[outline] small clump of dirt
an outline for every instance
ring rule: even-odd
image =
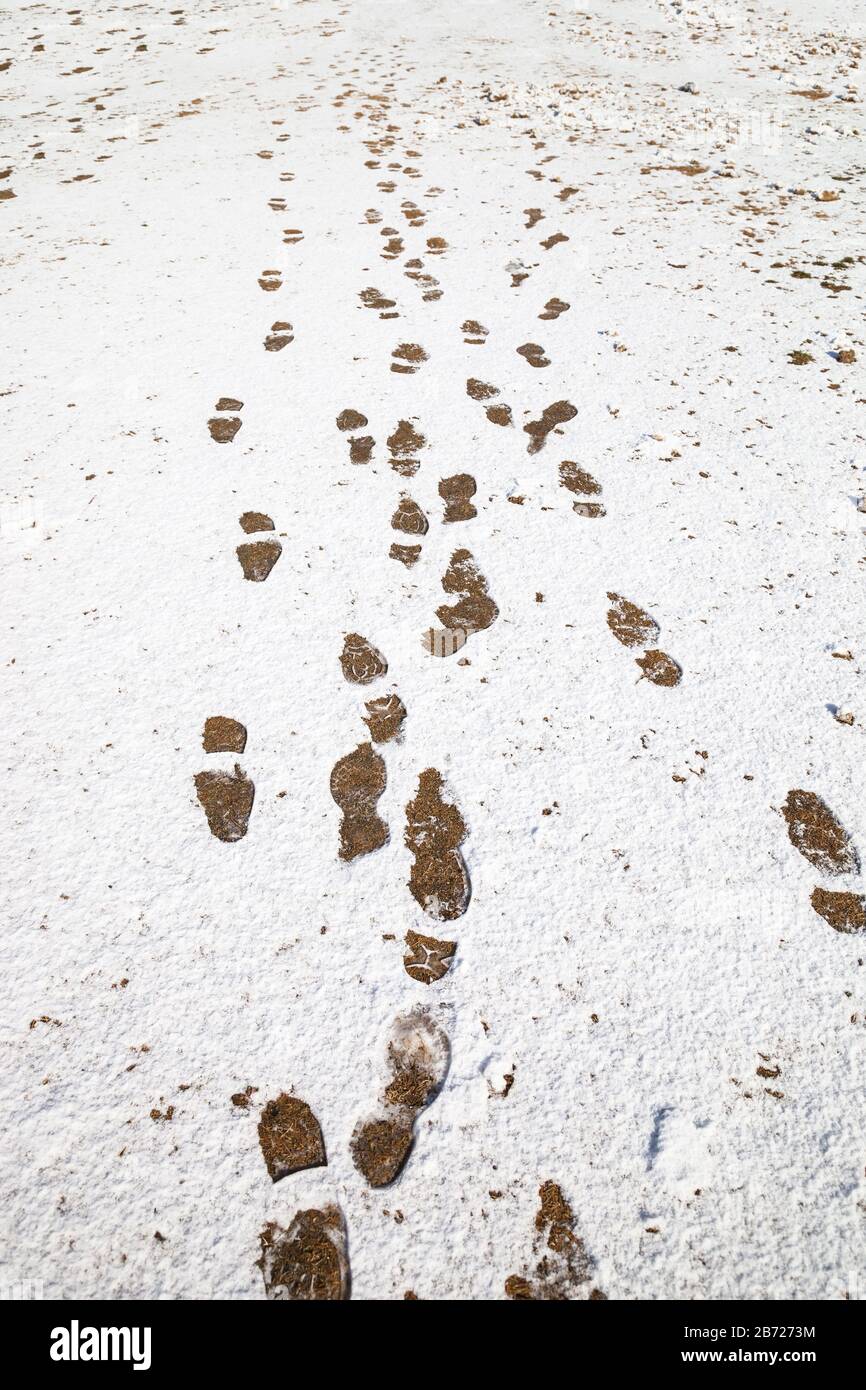
[[[387,785],[385,762],[368,742],[361,745],[336,763],[330,776],[330,789],[332,797],[342,811],[339,857],[347,863],[381,848],[389,839],[388,825],[377,814],[376,806]]]
[[[384,743],[392,741],[398,737],[407,716],[405,705],[396,693],[365,702],[367,714],[363,721],[368,726],[373,743]]]
[[[348,633],[345,638],[343,649],[340,656],[340,662],[344,678],[350,683],[366,685],[387,673],[388,665],[384,657],[366,638],[356,633]]]
[[[274,1183],[296,1171],[328,1165],[320,1125],[309,1105],[301,1099],[282,1093],[276,1099],[267,1103],[263,1109],[258,1127],[259,1142],[268,1173]]]
[[[866,899],[861,893],[831,891],[816,887],[813,891],[810,901],[813,908],[834,930],[846,934],[856,934],[866,931]]]
[[[265,582],[282,553],[282,545],[276,538],[240,544],[235,550],[245,579],[252,582]]]
[[[450,523],[470,520],[477,516],[477,510],[471,500],[477,490],[475,479],[467,473],[463,473],[444,478],[439,482],[438,491],[445,503],[443,522]]]
[[[407,952],[402,959],[406,972],[412,979],[428,985],[444,977],[450,968],[456,951],[456,942],[440,940],[408,930],[405,937]]]
[[[341,1301],[349,1298],[350,1278],[346,1250],[345,1224],[341,1212],[333,1205],[320,1210],[310,1209],[297,1212],[286,1230],[274,1222],[267,1223],[260,1234],[261,1255],[257,1263],[262,1272],[267,1298],[271,1300],[298,1301]]]
[[[247,730],[240,722],[225,716],[215,716],[205,719],[202,742],[204,751],[208,753],[229,752],[243,754],[247,740]]]
[[[860,866],[859,856],[851,839],[824,801],[814,792],[794,788],[788,794],[782,809],[791,843],[820,872],[833,876],[859,872]]]
[[[205,813],[211,834],[222,841],[232,843],[241,839],[246,835],[254,798],[254,784],[236,764],[234,774],[223,771],[206,771],[196,774],[194,780],[197,797]]]
[[[540,419],[528,423],[522,428],[531,437],[526,451],[530,454],[535,454],[543,448],[550,432],[574,418],[578,413],[576,408],[566,400],[561,400],[553,403],[542,411]]]
[[[660,631],[658,625],[649,614],[620,595],[609,591],[607,598],[612,605],[607,614],[607,623],[614,637],[623,645],[627,647],[641,646],[658,639]]]
[[[469,904],[471,888],[468,872],[459,848],[467,836],[467,827],[457,807],[443,799],[443,778],[437,770],[428,767],[420,774],[417,795],[406,806],[407,822],[404,841],[415,858],[410,874],[409,887],[414,898],[428,915],[439,921],[454,920],[464,914]]]

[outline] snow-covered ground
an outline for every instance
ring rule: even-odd
[[[46,1297],[262,1298],[261,1231],[333,1204],[343,1215],[355,1299],[561,1297],[535,1275],[547,1239],[538,1190],[566,1204],[572,1298],[835,1298],[866,1296],[866,939],[860,898],[844,898],[845,932],[815,910],[812,892],[859,894],[858,851],[866,855],[864,577],[863,82],[854,7],[840,1],[604,0],[583,10],[556,0],[246,0],[242,3],[14,5],[0,14],[0,170],[4,807],[2,819],[3,1286],[40,1280]],[[395,1183],[375,1189],[357,1167],[356,1123],[380,1112],[392,1027],[435,1035],[438,1095],[414,1116],[415,1146]],[[284,1094],[306,1101],[320,1126],[328,1163],[271,1181],[257,1129],[266,1106]],[[346,860],[331,769],[370,738],[364,704],[395,692],[407,710],[399,735],[344,765],[351,849],[389,842]],[[410,977],[407,931],[458,944],[439,981]],[[235,549],[272,539],[283,547],[264,583],[246,580]],[[204,752],[202,726],[217,715],[245,726],[245,751]],[[208,793],[248,799],[215,829],[241,833],[254,783],[247,833],[230,841],[209,832]],[[382,667],[341,659],[347,634],[366,639],[388,666],[366,686],[347,679]],[[792,789],[816,794],[823,849],[791,812]],[[454,833],[429,827],[431,768]],[[618,636],[615,594],[644,610]],[[247,780],[194,779],[240,765]],[[208,421],[242,421],[222,444]]]

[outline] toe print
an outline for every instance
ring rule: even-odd
[[[387,779],[385,762],[368,742],[361,745],[336,763],[331,774],[330,789],[332,797],[342,812],[339,856],[345,863],[375,851],[387,843],[389,838],[388,825],[377,815],[376,806],[386,787]]]
[[[213,440],[218,443],[231,443],[241,428],[242,422],[240,418],[232,413],[240,410],[244,407],[242,402],[233,398],[222,397],[216,403],[215,410],[226,414],[215,416],[208,421],[208,429]]]
[[[245,579],[252,582],[263,582],[267,579],[282,553],[282,544],[274,537],[243,543],[235,549]],[[271,531],[275,528],[272,519],[264,513],[247,512],[240,517],[240,524],[245,534],[252,534],[258,531]]]
[[[789,792],[782,809],[790,841],[802,856],[824,876],[837,878],[860,873],[860,858],[853,841],[827,805],[815,792],[795,788]],[[866,897],[860,892],[831,890],[818,886],[812,892],[810,900],[813,910],[835,930],[844,934],[857,934],[866,930]]]
[[[388,1186],[401,1173],[413,1146],[415,1121],[422,1111],[432,1104],[444,1084],[450,1062],[450,1045],[445,1034],[424,1010],[418,1009],[395,1019],[387,1045],[388,1078],[380,1094],[374,1116],[357,1122],[351,1138],[351,1150],[354,1165],[373,1189]]]
[[[443,799],[443,778],[437,770],[429,767],[420,774],[417,795],[406,807],[407,824],[405,834],[405,842],[415,858],[410,874],[409,887],[413,897],[430,917],[442,921],[454,921],[466,912],[470,900],[471,888],[468,872],[460,850],[467,834],[467,828],[457,807]]]
[[[456,942],[440,940],[408,930],[405,937],[407,952],[403,959],[404,968],[410,977],[420,983],[429,985],[443,978],[451,966],[456,949]]]
[[[320,1125],[309,1105],[301,1099],[283,1093],[263,1107],[258,1128],[259,1143],[268,1173],[274,1183],[295,1172],[327,1165],[327,1160]]]
[[[260,1235],[261,1255],[257,1263],[262,1273],[267,1298],[271,1300],[294,1301],[341,1301],[349,1298],[350,1279],[346,1248],[346,1231],[342,1213],[334,1205],[320,1209],[310,1209],[297,1212],[286,1230],[274,1222],[267,1223]]]
[[[400,374],[412,374],[416,373],[420,365],[428,360],[428,354],[419,344],[409,343],[404,343],[397,346],[392,353],[391,371]]]
[[[530,441],[527,447],[528,454],[535,454],[543,448],[549,434],[563,424],[573,419],[577,414],[577,409],[566,400],[551,403],[543,412],[539,420],[532,421],[523,426],[524,432],[530,436]]]
[[[599,496],[602,491],[601,486],[593,476],[574,462],[564,460],[559,466],[559,470],[561,486],[580,497]],[[578,500],[573,503],[573,510],[579,515],[589,518],[598,518],[606,515],[606,509],[601,501],[588,501]]]
[[[471,500],[478,489],[475,480],[471,475],[463,473],[442,479],[438,486],[439,495],[445,502],[443,522],[452,523],[470,520],[477,516],[477,511]]]
[[[196,794],[205,813],[211,834],[223,842],[232,843],[241,839],[246,835],[254,798],[255,786],[237,764],[233,774],[225,771],[204,771],[196,775],[194,779]]]
[[[406,545],[395,542],[390,546],[389,553],[389,557],[403,564],[405,567],[410,568],[417,563],[421,555],[421,545]]]
[[[631,648],[648,645],[658,639],[660,630],[654,619],[646,612],[620,595],[610,592],[607,596],[611,606],[607,614],[607,623],[614,637],[623,645]],[[661,687],[673,687],[679,684],[682,676],[681,668],[669,655],[655,648],[650,648],[635,660],[642,672],[641,678]]]
[[[510,1275],[505,1282],[505,1292],[510,1299],[521,1301],[566,1301],[583,1298],[598,1300],[607,1297],[597,1289],[588,1289],[591,1276],[592,1264],[583,1242],[576,1233],[574,1213],[558,1185],[548,1180],[539,1189],[540,1207],[535,1220],[534,1268],[525,1275]]]

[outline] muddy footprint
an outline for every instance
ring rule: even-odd
[[[231,443],[242,426],[242,420],[236,415],[232,413],[243,409],[243,403],[237,399],[222,397],[216,402],[215,411],[225,413],[225,419],[218,415],[208,420],[208,428],[211,438],[217,443]]]
[[[500,394],[499,389],[494,385],[471,378],[466,382],[466,391],[471,399],[481,402],[492,400]],[[485,405],[485,412],[488,420],[495,425],[504,426],[510,426],[513,422],[511,407],[506,404]]]
[[[471,475],[464,473],[441,479],[438,486],[438,493],[445,503],[443,520],[446,524],[470,520],[477,516],[477,510],[471,500],[478,489],[475,480]]]
[[[387,445],[391,454],[390,465],[400,476],[411,477],[417,472],[421,462],[415,456],[426,444],[426,437],[416,429],[410,420],[401,419],[393,432],[387,439]]]
[[[658,639],[660,630],[654,619],[646,612],[620,595],[609,591],[607,598],[612,605],[607,614],[607,623],[616,640],[626,647],[647,646]],[[678,685],[682,677],[682,669],[670,656],[656,648],[650,648],[635,660],[642,672],[642,677],[659,686],[672,687]]]
[[[600,496],[602,491],[601,486],[593,476],[574,462],[566,460],[560,463],[559,468],[561,486],[578,496],[578,498]],[[578,500],[573,503],[573,510],[579,515],[589,518],[598,518],[606,515],[604,504],[599,501],[590,501]]]
[[[367,464],[372,457],[375,441],[371,436],[361,436],[350,433],[349,441],[350,451],[350,463],[355,464]],[[345,433],[360,430],[368,425],[368,419],[364,414],[351,408],[346,408],[336,418],[337,429]]]
[[[409,891],[427,915],[439,921],[453,921],[465,913],[470,902],[471,888],[469,876],[460,848],[467,836],[467,827],[457,807],[443,798],[444,783],[441,774],[433,768],[427,768],[420,774],[417,794],[406,806],[407,821],[404,842],[414,856],[409,882]]]
[[[425,1010],[419,1008],[397,1018],[392,1026],[387,1046],[388,1079],[380,1094],[374,1116],[357,1121],[349,1144],[354,1164],[372,1188],[381,1188],[390,1185],[403,1169],[413,1146],[415,1122],[422,1111],[432,1104],[444,1084],[450,1062],[450,1045],[446,1035]]]
[[[273,1222],[267,1223],[260,1234],[261,1255],[257,1263],[262,1273],[267,1299],[282,1301],[340,1301],[349,1299],[350,1285],[345,1222],[337,1206],[330,1205],[324,1208],[298,1211],[286,1229]]]
[[[575,1229],[575,1216],[557,1183],[546,1180],[539,1189],[540,1207],[535,1220],[535,1235],[533,1246],[534,1269],[523,1275],[510,1275],[505,1282],[505,1293],[509,1299],[520,1301],[568,1301],[585,1298],[593,1300],[605,1299],[606,1295],[596,1288],[588,1289],[593,1265]]]
[[[252,582],[265,582],[282,553],[282,545],[274,536],[265,540],[260,540],[244,543],[236,547],[236,554],[245,579]],[[260,531],[274,531],[274,524],[271,518],[264,513],[246,512],[240,518],[240,525],[245,534],[253,534]]]
[[[523,425],[523,430],[531,437],[526,451],[531,455],[540,451],[544,446],[550,433],[574,418],[578,413],[576,408],[566,400],[555,402],[543,410],[541,418]]]
[[[391,371],[400,374],[413,374],[417,372],[420,365],[428,360],[428,354],[419,344],[411,343],[404,343],[397,346],[392,353]]]
[[[445,630],[460,638],[459,645],[463,646],[468,636],[490,627],[498,616],[498,607],[489,595],[487,583],[470,552],[464,548],[454,551],[441,582],[446,593],[461,595],[456,603],[439,607],[436,613]],[[445,655],[445,650],[434,650],[437,629],[431,629],[425,634],[424,643],[430,654]]]
[[[280,351],[294,341],[293,325],[286,321],[276,321],[271,326],[271,330],[264,340],[264,346],[267,351],[272,352]]]
[[[814,868],[827,877],[839,877],[860,873],[860,858],[853,841],[827,805],[815,792],[795,788],[789,792],[782,809],[790,841],[798,851]],[[858,892],[830,890],[818,886],[813,890],[810,900],[813,909],[835,930],[845,934],[855,934],[866,930],[866,897]]]
[[[232,843],[241,839],[246,835],[254,798],[255,786],[236,763],[234,773],[215,770],[204,771],[196,774],[194,780],[197,797],[205,813],[211,834],[223,842]]]
[[[335,764],[330,777],[331,796],[342,812],[339,857],[346,863],[384,847],[389,839],[388,825],[378,816],[376,808],[387,782],[385,762],[370,743],[362,744]]]
[[[307,1102],[282,1092],[276,1099],[269,1102],[263,1107],[258,1127],[258,1134],[261,1151],[268,1173],[274,1183],[296,1172],[327,1165],[327,1161],[321,1128],[315,1115]]]

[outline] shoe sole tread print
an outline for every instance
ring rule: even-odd
[[[354,1165],[373,1189],[390,1186],[403,1170],[414,1145],[416,1119],[434,1101],[442,1089],[450,1064],[450,1044],[444,1032],[425,1009],[419,1007],[396,1018],[391,1027],[386,1049],[389,1078],[382,1088],[373,1114],[357,1121],[349,1144]]]
[[[791,843],[808,862],[824,876],[836,878],[859,874],[861,865],[858,851],[852,839],[827,805],[817,793],[803,789],[791,789],[781,810]],[[809,898],[814,911],[836,931],[843,934],[859,934],[866,931],[866,897],[860,892],[833,890],[816,886]]]

